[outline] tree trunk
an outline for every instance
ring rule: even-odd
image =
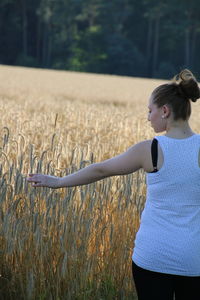
[[[146,76],[148,77],[151,76],[151,67],[150,63],[152,52],[152,40],[153,26],[152,28],[153,23],[152,18],[149,18],[148,21],[148,29],[147,38],[146,55],[146,74],[147,72]]]
[[[37,63],[40,64],[41,58],[41,21],[39,15],[38,17],[37,24],[37,28],[36,43],[36,55]]]
[[[42,46],[42,65],[45,69],[46,65],[47,53],[48,35],[47,24],[45,23],[44,22],[43,31]]]
[[[28,49],[27,42],[28,44],[27,37],[27,11],[26,0],[22,0],[22,37],[23,35],[22,39],[23,55],[26,56],[27,56]]]
[[[46,57],[46,67],[48,67],[49,68],[51,64],[51,60],[52,44],[52,38],[51,25],[49,24],[47,24],[47,29],[48,33],[47,38],[47,42]]]
[[[197,26],[194,26],[193,28],[191,40],[191,58],[190,56],[191,63],[191,67],[194,68],[195,66],[194,67],[195,57],[196,48],[197,34],[197,29],[196,31]]]
[[[154,77],[156,72],[157,67],[158,55],[159,41],[159,37],[160,21],[160,15],[158,14],[155,20],[155,30],[154,39],[153,50],[152,67],[152,77]]]
[[[189,66],[190,62],[190,29],[188,28],[186,28],[185,33],[185,59],[184,64],[185,66]]]

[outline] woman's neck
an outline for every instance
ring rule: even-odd
[[[190,127],[188,121],[182,121],[178,120],[180,121],[175,121],[170,124],[168,124],[166,131],[166,136],[179,139],[184,138],[186,138],[195,134]]]

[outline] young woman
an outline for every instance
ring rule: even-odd
[[[196,79],[189,70],[183,70],[174,81],[158,86],[153,92],[149,100],[149,110],[148,119],[156,133],[165,132],[165,135],[156,136],[153,143],[154,152],[152,152],[152,140],[146,140],[132,146],[125,152],[115,157],[86,167],[73,174],[61,178],[40,174],[30,174],[28,180],[35,187],[46,187],[55,188],[79,186],[94,182],[110,176],[130,174],[142,168],[147,174],[147,200],[142,214],[140,227],[137,233],[132,259],[133,276],[139,300],[173,300],[200,299],[200,135],[193,132],[188,122],[191,112],[191,101],[195,102],[200,96],[200,91]]]

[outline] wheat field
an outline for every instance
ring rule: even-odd
[[[147,110],[148,98],[153,89],[164,81],[147,79],[58,71],[0,66],[0,194],[0,299],[46,300],[83,300],[136,299],[131,274],[131,257],[134,239],[138,226],[146,195],[145,174],[141,171],[125,176],[118,176],[80,187],[54,190],[45,188],[35,189],[28,185],[26,179],[28,173],[40,172],[60,176],[71,173],[91,163],[101,161],[123,152],[132,145],[145,139],[151,138],[155,135],[147,121]],[[195,132],[200,132],[200,103],[193,104],[193,112],[190,123]]]

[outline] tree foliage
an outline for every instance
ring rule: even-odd
[[[0,7],[0,35],[1,39],[0,58],[0,64],[17,65],[100,73],[147,77],[168,78],[184,67],[190,68],[197,74],[200,67],[198,56],[198,51],[200,44],[200,5],[199,0],[186,1],[170,0],[165,3],[160,0],[114,0],[110,1],[102,0],[18,0],[1,0]]]

